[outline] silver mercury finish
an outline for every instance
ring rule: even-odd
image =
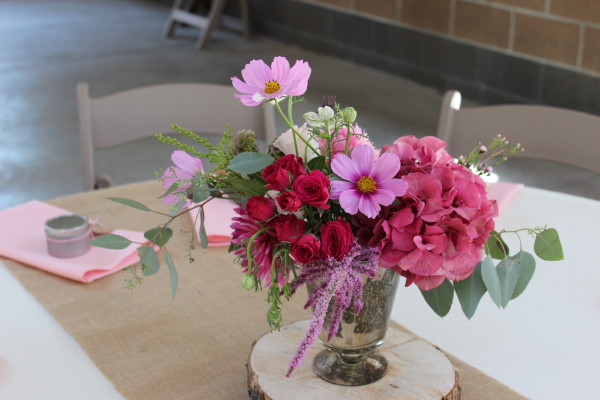
[[[48,253],[53,256],[63,258],[79,256],[87,252],[90,248],[91,234],[89,219],[85,216],[72,214],[74,215],[63,215],[51,218],[45,222],[45,231],[47,239],[47,243]]]

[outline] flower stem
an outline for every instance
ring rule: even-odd
[[[299,134],[292,122],[286,117],[281,108],[278,101],[276,99],[274,100],[276,108],[283,119],[293,132],[294,143],[295,147],[296,155],[299,156],[298,151],[296,137],[300,139],[305,143],[307,147],[311,149],[314,153],[318,155],[317,151],[303,136]]]

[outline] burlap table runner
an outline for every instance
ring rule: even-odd
[[[145,279],[142,285],[134,290],[126,290],[123,283],[129,272],[123,271],[90,284],[82,284],[51,275],[9,260],[3,260],[11,272],[48,310],[55,318],[81,345],[101,371],[112,381],[117,390],[129,399],[247,399],[246,362],[252,343],[267,331],[265,295],[242,290],[240,283],[242,275],[232,256],[223,248],[193,251],[194,263],[190,263],[186,256],[192,226],[188,216],[183,216],[173,226],[175,234],[168,247],[178,269],[179,287],[175,300],[171,299],[168,271],[164,266],[157,275]],[[156,182],[144,182],[59,198],[48,202],[57,206],[98,219],[107,226],[143,231],[163,221],[164,217],[130,208],[105,199],[109,197],[125,197],[137,200],[156,210],[166,211],[158,198],[161,189]],[[463,399],[519,399],[523,397],[490,377],[450,355],[458,372]],[[283,307],[285,323],[308,318],[310,314],[302,308],[304,297],[297,296]],[[287,368],[282,364],[282,376]]]

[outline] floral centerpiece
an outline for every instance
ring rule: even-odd
[[[265,290],[268,302],[267,321],[275,329],[280,328],[282,299],[296,294],[300,285],[313,284],[305,307],[313,307],[313,319],[304,339],[290,362],[287,377],[296,368],[327,322],[327,340],[331,340],[337,333],[344,313],[359,314],[363,306],[364,285],[382,268],[404,277],[406,286],[417,285],[434,311],[442,316],[449,311],[455,291],[466,317],[472,317],[482,296],[487,292],[498,306],[504,307],[525,289],[535,269],[535,258],[521,249],[512,257],[502,236],[509,231],[496,231],[494,218],[498,216],[497,202],[488,198],[482,175],[490,174],[491,167],[520,149],[499,137],[487,147],[477,144],[470,154],[457,160],[445,150],[446,143],[435,137],[403,136],[377,150],[365,131],[356,123],[357,113],[352,107],[341,108],[331,96],[317,111],[304,114],[304,124],[294,125],[292,107],[306,91],[311,70],[307,62],[297,61],[292,68],[285,58],[276,56],[270,67],[261,60],[252,60],[242,71],[243,81],[233,76],[232,83],[241,102],[247,106],[274,106],[289,127],[263,153],[259,151],[254,131],[226,132],[218,146],[213,146],[204,138],[177,126],[172,128],[209,148],[204,153],[171,137],[158,134],[159,140],[179,147],[171,156],[175,165],[165,170],[160,178],[165,188],[162,199],[173,208],[167,222],[144,233],[151,243],[139,249],[143,275],[151,275],[159,269],[159,260],[154,245],[164,247],[174,232],[168,227],[172,220],[195,208],[200,209],[197,229],[203,247],[207,246],[203,207],[215,198],[229,199],[237,203],[232,224],[231,251],[241,266],[244,290]],[[560,243],[555,229],[534,228],[510,231],[518,235],[521,230],[535,236],[534,252],[545,261],[563,259]],[[130,244],[127,239],[112,234],[95,239],[94,245],[116,248]],[[119,202],[147,211],[147,207],[132,200],[115,198]],[[201,158],[214,163],[214,169],[203,173]],[[174,277],[174,266],[166,250],[164,258]],[[132,285],[140,280],[133,267]],[[173,294],[177,283],[173,278]]]

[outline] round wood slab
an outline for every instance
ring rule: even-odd
[[[313,358],[324,348],[320,343],[315,342],[299,368],[295,370],[290,379],[285,377],[289,363],[309,326],[309,321],[305,320],[284,326],[279,332],[267,333],[253,345],[248,362],[248,380],[250,397],[254,400],[340,399],[348,400],[393,399],[456,400],[460,398],[457,375],[449,359],[437,348],[413,335],[391,327],[388,330],[384,343],[378,351],[388,359],[389,368],[386,376],[379,381],[370,385],[353,387],[341,386],[329,383],[316,376],[312,369]]]

